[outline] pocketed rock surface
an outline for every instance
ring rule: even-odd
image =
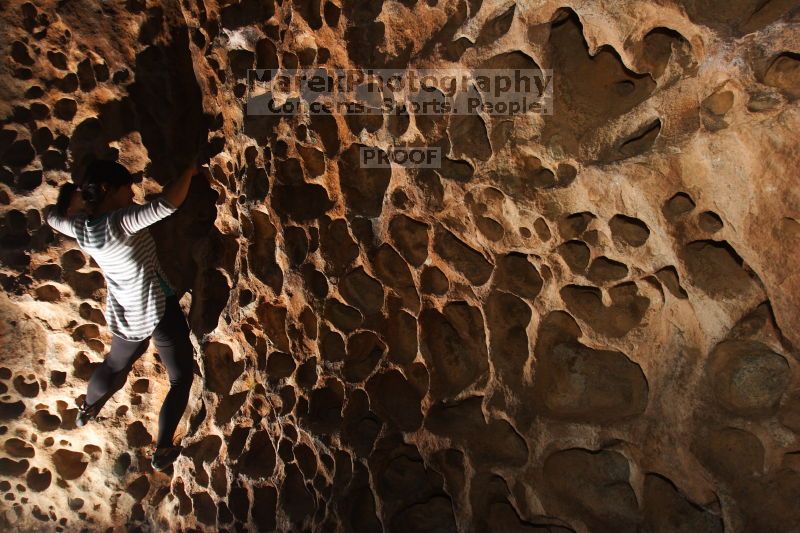
[[[512,3],[486,0],[159,2],[37,2],[5,1],[2,10],[0,173],[0,313],[0,524],[4,530],[370,531],[692,531],[772,532],[800,530],[800,194],[798,186],[800,114],[800,13],[796,0],[634,0]],[[93,260],[43,221],[42,211],[65,181],[81,178],[86,155],[117,157],[141,180],[136,201],[149,199],[199,152],[211,160],[177,213],[152,227],[162,262],[189,318],[197,359],[191,400],[177,434],[186,449],[170,470],[155,473],[148,463],[169,378],[151,346],[95,422],[77,429],[73,422],[92,372],[112,341],[103,318],[105,279]],[[513,117],[416,115],[411,108],[384,116],[306,115],[275,117],[246,114],[246,69],[280,67],[546,68],[554,71],[554,113]],[[439,146],[447,156],[439,169],[363,169],[358,166],[358,148]]]

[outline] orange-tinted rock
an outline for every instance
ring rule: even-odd
[[[9,511],[0,512],[1,530],[107,530],[124,522],[127,529],[257,531],[789,531],[799,522],[800,328],[800,190],[797,186],[800,80],[797,0],[708,0],[512,3],[484,0],[142,2],[21,2],[1,11],[7,60],[0,76],[0,286],[0,493]],[[113,345],[104,314],[108,289],[102,267],[72,239],[49,226],[43,213],[65,182],[83,183],[87,162],[96,157],[118,160],[133,173],[135,203],[150,201],[193,160],[208,164],[192,180],[186,200],[174,215],[150,227],[160,262],[188,317],[196,378],[175,436],[182,455],[163,473],[149,467],[163,400],[171,393],[167,364],[150,341],[96,418],[80,428],[74,423],[90,381]],[[451,97],[447,79],[423,93],[399,91],[374,79],[355,79],[343,102],[365,96],[370,113],[300,109],[282,116],[267,113],[263,69],[303,69],[333,83],[336,68],[354,73],[380,67],[458,75],[457,69],[542,69],[552,94],[548,113],[518,115],[432,110],[429,104],[496,103],[504,100],[476,82]],[[360,157],[364,148],[384,157],[401,148],[433,148],[442,156],[435,168],[367,165]]]

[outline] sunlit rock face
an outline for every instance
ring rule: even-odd
[[[800,194],[798,186],[800,113],[800,13],[796,0],[696,0],[512,3],[483,0],[163,2],[37,2],[6,2],[2,9],[0,228],[0,443],[0,523],[3,529],[74,531],[124,526],[131,530],[428,531],[792,531],[800,528]],[[106,289],[102,273],[88,255],[43,222],[42,210],[70,178],[80,182],[87,155],[117,157],[142,181],[137,201],[148,199],[199,153],[210,159],[208,172],[194,179],[187,201],[177,213],[152,228],[163,263],[193,327],[197,377],[179,434],[186,449],[170,470],[154,473],[149,462],[159,409],[170,383],[152,347],[95,422],[75,428],[77,406],[112,339],[102,315]],[[247,68],[305,67],[536,68],[553,69],[553,114],[520,116],[340,115],[252,116],[245,109]],[[446,156],[440,168],[363,169],[358,164],[359,147],[440,146]]]

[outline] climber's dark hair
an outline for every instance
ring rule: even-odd
[[[78,190],[78,185],[71,182],[67,182],[60,187],[56,203],[56,212],[62,216],[66,216],[73,195],[76,190]]]
[[[120,163],[109,160],[97,159],[90,162],[85,172],[83,182],[80,187],[85,205],[90,214],[94,214],[95,210],[109,192],[123,186],[133,183],[133,178],[129,171]],[[105,190],[101,185],[105,184]]]

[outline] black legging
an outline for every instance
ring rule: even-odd
[[[166,296],[166,305],[164,315],[151,336],[146,339],[139,341],[128,341],[114,335],[110,350],[104,361],[94,371],[89,382],[85,401],[90,408],[96,403],[101,407],[113,394],[124,386],[129,372],[136,360],[148,349],[150,337],[154,338],[159,357],[167,369],[171,386],[165,398],[159,415],[157,447],[173,446],[172,440],[178,424],[186,408],[193,379],[193,349],[189,336],[189,327],[176,295]]]

